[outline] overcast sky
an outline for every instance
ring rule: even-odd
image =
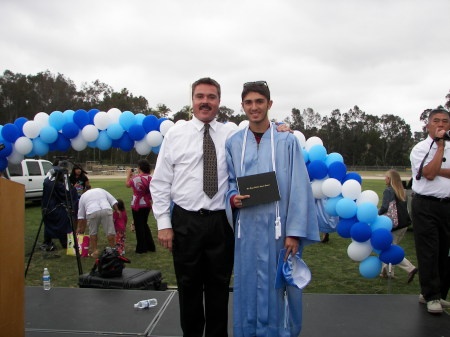
[[[88,0],[67,1],[63,0],[0,0],[0,69],[28,75],[47,70],[55,74],[60,73],[74,81],[78,88],[97,79],[112,86],[116,92],[126,87],[133,95],[146,97],[151,107],[164,102],[174,113],[190,103],[190,84],[201,77],[210,76],[222,85],[222,104],[240,114],[240,96],[243,82],[265,80],[269,83],[274,103],[270,116],[281,120],[290,115],[292,108],[312,108],[323,116],[336,109],[346,112],[355,105],[370,115],[394,114],[401,117],[417,132],[420,128],[419,116],[422,110],[446,103],[445,96],[449,92],[450,58],[450,0],[310,0],[279,0],[275,1],[255,0],[159,0]]]

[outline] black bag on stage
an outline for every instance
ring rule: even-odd
[[[120,276],[122,275],[122,272],[125,267],[124,264],[126,263],[130,263],[130,260],[124,257],[119,254],[116,248],[107,247],[103,251],[99,258],[97,258],[95,263],[90,273],[91,276],[98,276],[106,278],[110,278]]]

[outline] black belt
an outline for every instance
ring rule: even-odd
[[[179,208],[185,212],[193,214],[202,215],[211,215],[221,213],[225,213],[225,210],[211,210],[203,209],[203,208],[197,211],[190,211],[183,208],[176,204],[174,205]]]
[[[448,203],[450,202],[450,198],[449,197],[445,198],[438,198],[433,196],[423,195],[415,193],[414,196],[415,197],[428,200],[435,201],[439,202]]]

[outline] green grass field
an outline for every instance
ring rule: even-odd
[[[303,254],[303,258],[312,271],[312,281],[304,291],[308,293],[353,294],[419,294],[420,290],[417,276],[411,284],[406,284],[407,274],[402,269],[396,268],[396,279],[388,280],[379,278],[371,279],[366,279],[360,276],[358,269],[359,264],[351,260],[347,255],[347,246],[351,243],[351,239],[343,239],[334,233],[330,235],[330,241],[326,244],[319,243],[306,247]],[[33,256],[26,280],[26,286],[40,286],[43,268],[48,266],[52,279],[52,287],[77,287],[78,273],[76,258],[65,254],[64,250],[60,249],[56,252],[61,258],[52,258],[53,253],[41,252],[38,247],[43,238],[43,227],[38,242],[37,248]],[[176,286],[171,254],[157,244],[157,252],[138,255],[134,253],[135,243],[135,236],[127,227],[126,255],[131,261],[130,267],[139,268],[161,270],[165,282],[172,286]],[[27,202],[25,212],[25,267],[39,227],[41,218],[40,207]],[[117,198],[123,199],[126,205],[130,205],[131,195],[131,190],[125,187],[123,179],[91,180],[92,187],[100,187],[106,189]],[[412,231],[408,231],[401,245],[404,249],[407,257],[412,263],[416,265],[416,258]],[[372,180],[368,179],[363,181],[363,190],[374,190],[381,198],[385,185],[383,180]],[[93,258],[82,258],[83,273],[89,272],[94,262]],[[151,213],[149,219],[152,233],[156,243],[156,223]],[[103,247],[107,244],[104,235],[100,231],[99,240],[99,247]],[[127,206],[128,217],[132,218],[129,206]],[[59,241],[55,240],[56,246],[61,247]]]

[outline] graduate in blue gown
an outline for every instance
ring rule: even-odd
[[[242,106],[249,120],[249,126],[233,135],[226,143],[226,151],[229,174],[229,190],[226,196],[228,219],[235,229],[235,246],[233,312],[234,336],[298,336],[301,330],[302,308],[302,290],[292,286],[276,289],[275,284],[278,256],[281,249],[287,248],[286,257],[291,254],[301,253],[306,245],[320,241],[315,203],[301,149],[298,140],[290,132],[276,132],[275,127],[269,120],[268,113],[272,103],[268,86],[265,82],[251,82],[245,84],[242,95]],[[243,207],[242,200],[250,197],[246,195],[239,195],[236,177],[275,171],[281,199],[277,202],[266,203],[253,206]],[[280,221],[276,223],[278,213]]]

